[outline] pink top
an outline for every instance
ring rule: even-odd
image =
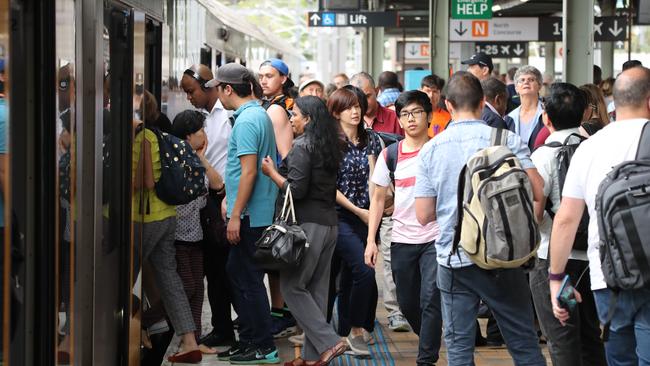
[[[420,150],[406,153],[402,151],[402,147],[403,141],[400,141],[398,147],[398,156],[395,174],[395,187],[392,238],[392,242],[410,244],[423,244],[428,243],[439,238],[439,229],[438,225],[435,221],[423,226],[417,220],[415,209],[415,197],[414,193],[418,163],[417,157]],[[387,153],[387,149],[384,149],[378,158],[371,181],[381,187],[388,187],[391,182],[389,170],[386,163]]]

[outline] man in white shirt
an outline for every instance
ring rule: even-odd
[[[208,144],[205,154],[207,160],[223,178],[227,160],[227,150],[228,142],[232,129],[227,112],[218,98],[217,87],[207,87],[206,83],[213,79],[213,73],[206,65],[194,65],[184,71],[181,81],[181,85],[192,105],[206,114],[205,129]],[[212,332],[201,338],[200,343],[213,347],[231,344],[235,339],[231,316],[231,305],[230,286],[225,269],[229,246],[224,237],[224,242],[212,243],[205,243],[204,250],[204,269],[208,284],[208,296],[212,313],[211,321],[213,328]],[[222,197],[211,195],[207,205],[217,212],[216,218],[221,219],[220,209]]]
[[[542,121],[551,133],[545,144],[541,146],[531,155],[531,159],[544,180],[544,200],[535,203],[537,217],[543,217],[539,226],[541,241],[537,254],[539,259],[535,267],[529,274],[531,291],[541,330],[547,339],[550,357],[555,366],[589,365],[606,366],[605,354],[600,334],[600,328],[595,304],[588,276],[588,264],[586,251],[574,247],[567,265],[566,271],[577,289],[581,292],[583,301],[577,307],[575,315],[571,322],[572,327],[564,327],[554,316],[550,297],[548,281],[548,249],[553,218],[560,205],[561,192],[560,171],[557,155],[565,142],[576,145],[580,143],[579,128],[587,101],[580,89],[569,83],[554,83],[550,88],[550,95],[546,98]]]
[[[648,364],[650,360],[650,289],[619,291],[615,309],[610,309],[610,298],[613,292],[607,288],[601,268],[599,251],[600,241],[595,203],[599,185],[612,168],[622,162],[635,159],[642,129],[650,118],[650,70],[643,67],[635,67],[621,73],[615,82],[613,94],[617,109],[617,121],[608,125],[580,145],[574,155],[564,184],[562,201],[554,220],[550,254],[551,260],[549,274],[551,298],[555,317],[564,325],[572,314],[560,307],[556,298],[561,286],[566,264],[570,254],[574,236],[586,204],[590,217],[589,228],[588,253],[591,283],[600,320],[603,324],[612,310],[609,339],[605,344],[608,365],[627,365]],[[576,293],[576,298],[580,301],[580,296]]]

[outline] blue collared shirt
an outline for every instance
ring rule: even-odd
[[[441,233],[436,245],[438,263],[443,266],[456,268],[468,266],[473,264],[460,247],[458,254],[450,255],[452,247],[457,219],[457,195],[459,174],[462,168],[474,153],[490,145],[492,128],[478,119],[468,121],[454,121],[442,132],[424,145],[418,157],[419,165],[416,177],[415,198],[436,198],[436,214]],[[507,145],[520,161],[523,169],[534,168],[528,148],[517,135],[509,131],[503,131],[508,134]]]
[[[513,120],[514,126],[516,135],[517,133],[525,143],[528,143],[530,139],[533,132],[540,121],[540,117],[543,113],[543,109],[541,100],[539,100],[537,105],[537,109],[533,119],[527,123],[522,124],[520,118],[520,114],[521,106],[516,108],[507,115]]]
[[[387,107],[393,105],[397,99],[399,97],[400,93],[399,89],[395,88],[389,88],[384,90],[383,90],[379,96],[378,95],[377,100],[382,106]]]
[[[243,214],[249,215],[251,227],[261,227],[270,225],[273,221],[274,205],[279,188],[265,175],[261,171],[261,164],[264,157],[276,155],[276,146],[272,123],[266,112],[255,99],[240,106],[234,114],[235,121],[230,139],[228,141],[228,149],[225,182],[226,186],[227,216],[231,217],[232,212],[238,191],[241,172],[241,164],[240,157],[246,155],[257,155],[257,173],[252,193]]]

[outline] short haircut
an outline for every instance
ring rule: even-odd
[[[454,74],[451,78],[448,84],[446,98],[455,109],[462,111],[476,111],[480,106],[480,104],[484,97],[480,82],[475,76],[468,72],[462,71]]]
[[[333,79],[337,78],[338,77],[344,78],[345,80],[349,80],[349,77],[344,73],[339,73],[335,75],[334,75]]]
[[[400,84],[398,79],[398,75],[394,72],[390,71],[384,71],[378,76],[377,86],[380,90],[384,90],[390,88],[395,88],[399,89],[401,85]]]
[[[415,103],[420,105],[428,115],[433,109],[430,100],[426,93],[418,90],[412,90],[401,93],[395,102],[395,109],[398,116],[403,108],[411,104]]]
[[[445,80],[434,74],[432,74],[424,77],[421,81],[421,88],[424,87],[435,88],[441,91],[443,90],[445,84]]]
[[[507,96],[507,90],[506,86],[503,82],[496,78],[492,77],[481,81],[481,86],[484,94],[486,98],[490,100],[494,100],[498,96]]]
[[[587,103],[584,93],[579,88],[572,84],[568,83],[559,82],[551,85],[549,95],[545,98],[544,107],[553,127],[558,130],[562,130],[570,128],[576,128],[580,126]]]
[[[362,71],[354,75],[350,78],[350,84],[356,86],[360,88],[362,87],[362,81],[368,81],[370,85],[370,87],[374,89],[376,84],[375,83],[373,78],[369,73],[365,72]]]
[[[640,66],[638,66],[627,72],[636,72],[636,69],[640,69],[641,75],[633,80],[629,77],[619,75],[614,85],[613,92],[613,96],[616,107],[630,107],[637,108],[642,106],[647,103],[647,98],[650,97],[650,69]]]
[[[187,110],[183,111],[176,115],[173,121],[172,128],[172,134],[180,139],[186,139],[188,136],[197,132],[204,127],[205,116],[197,110]]]
[[[226,85],[230,85],[232,88],[235,94],[242,98],[252,95],[259,99],[261,98],[262,94],[262,89],[256,76],[249,70],[246,74],[243,79],[248,83],[240,84],[235,84],[221,83],[220,87],[224,89]]]
[[[543,81],[541,73],[538,69],[534,67],[529,65],[525,65],[525,66],[520,67],[515,73],[513,80],[514,81],[516,82],[520,77],[520,76],[527,75],[533,75],[536,79],[539,84],[542,85]]]
[[[624,62],[622,66],[622,71],[635,67],[642,66],[642,65],[641,61],[637,60],[629,60],[625,62]]]

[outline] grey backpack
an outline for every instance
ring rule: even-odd
[[[460,173],[458,189],[458,218],[452,254],[456,253],[458,246],[462,247],[472,262],[483,269],[514,268],[527,264],[535,256],[540,240],[538,228],[534,216],[532,188],[527,173],[521,167],[518,159],[507,146],[508,130],[492,129],[491,146],[476,152],[469,160]]]
[[[596,199],[596,207],[600,240],[600,253],[602,270],[608,287],[617,290],[627,290],[645,288],[650,288],[650,148],[650,121],[643,128],[635,160],[626,161],[614,167],[607,175],[598,188]]]

